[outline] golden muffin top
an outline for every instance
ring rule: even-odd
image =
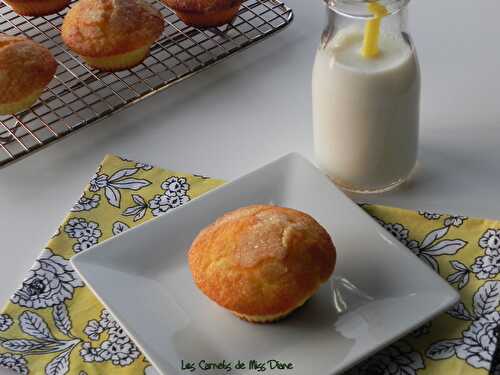
[[[136,49],[148,46],[154,42],[161,34],[164,28],[164,21],[160,12],[148,3],[142,0],[80,0],[68,12],[64,20],[61,33],[63,40],[67,46],[79,54],[88,57],[105,57],[130,52]]]
[[[309,215],[292,209],[266,205],[255,205],[241,208],[226,214],[198,234],[191,247],[188,254],[189,265],[196,285],[211,299],[220,305],[236,313],[251,315],[270,315],[279,314],[289,310],[300,304],[314,293],[320,284],[329,278],[335,266],[336,256],[335,248],[327,231]]]
[[[189,13],[204,13],[212,11],[224,10],[229,9],[241,3],[241,0],[163,0],[169,7],[175,10],[181,11]]]
[[[0,33],[0,103],[6,103],[18,101],[32,94],[36,91],[43,89],[52,80],[57,68],[57,63],[49,50],[25,37],[21,36],[11,36]]]

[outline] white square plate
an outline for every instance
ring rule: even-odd
[[[255,360],[263,362],[273,359],[293,364],[294,369],[277,372],[289,375],[318,375],[337,374],[445,310],[459,300],[456,291],[396,240],[339,190],[310,163],[297,154],[290,154],[207,194],[152,221],[124,233],[74,257],[72,263],[84,279],[161,373],[165,375],[194,374],[223,374],[224,370],[190,372],[181,369],[181,362],[222,361],[230,362]],[[186,252],[198,232],[225,212],[239,207],[257,203],[270,203],[302,210],[316,218],[331,234],[338,251],[338,261],[334,276],[309,302],[287,319],[275,324],[259,325],[244,322],[208,300],[194,285],[187,264]],[[247,370],[234,370],[229,374],[257,374]]]

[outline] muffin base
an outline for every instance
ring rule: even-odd
[[[42,93],[44,89],[39,89],[34,92],[28,96],[18,101],[14,102],[4,103],[0,103],[0,115],[8,115],[17,113],[25,110],[31,107],[35,103]]]
[[[240,314],[234,311],[230,311],[239,318],[247,321],[251,323],[265,324],[268,323],[274,323],[284,319],[290,315],[295,311],[304,305],[309,299],[312,295],[305,299],[299,304],[291,309],[282,313],[271,315],[250,315]]]
[[[92,57],[82,56],[82,57],[88,65],[99,70],[104,71],[110,72],[124,70],[129,69],[141,63],[149,54],[150,50],[150,46],[140,48],[127,53],[104,57]]]
[[[33,1],[17,1],[7,0],[6,3],[11,6],[14,11],[15,12],[20,15],[27,16],[43,16],[52,14],[56,13],[60,11],[69,5],[70,1],[68,0],[55,0],[41,1],[37,0]]]
[[[241,1],[234,6],[225,10],[220,10],[204,13],[187,12],[173,9],[177,15],[186,25],[201,28],[222,26],[222,25],[230,23],[236,16],[241,6]]]

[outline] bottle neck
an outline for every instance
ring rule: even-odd
[[[373,17],[373,13],[370,9],[370,4],[376,3],[386,9],[389,15],[394,15],[408,7],[409,0],[324,0],[328,8],[337,13],[345,16],[346,17],[362,18],[369,19]]]
[[[340,4],[341,0],[327,0],[327,26],[324,30],[322,37],[322,45],[325,45],[339,30],[346,29],[356,29],[363,33],[366,29],[366,25],[376,17],[368,10],[368,2],[364,1],[356,1],[355,7],[351,4],[356,0],[342,0],[342,7]],[[407,1],[402,0],[394,1],[387,0],[386,3],[391,3],[392,6],[387,5],[387,14],[380,18],[379,23],[380,33],[395,35],[402,35],[408,39],[407,20]],[[348,1],[350,5],[349,13],[347,13],[348,8],[344,5]],[[384,4],[383,0],[376,3]]]

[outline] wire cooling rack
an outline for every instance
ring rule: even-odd
[[[50,49],[59,64],[56,75],[37,103],[30,109],[12,116],[0,116],[0,168],[83,127],[91,124],[170,86],[235,53],[265,38],[287,26],[293,19],[293,11],[279,0],[249,0],[244,2],[238,15],[232,23],[218,28],[200,29],[186,26],[175,14],[157,0],[151,2],[165,17],[166,27],[161,39],[153,45],[150,56],[141,64],[133,69],[112,73],[105,73],[90,68],[82,62],[78,56],[66,48],[60,37],[60,30],[66,10],[54,15],[43,17],[25,17],[17,15],[6,5],[0,2],[0,32],[12,35],[24,35]]]

